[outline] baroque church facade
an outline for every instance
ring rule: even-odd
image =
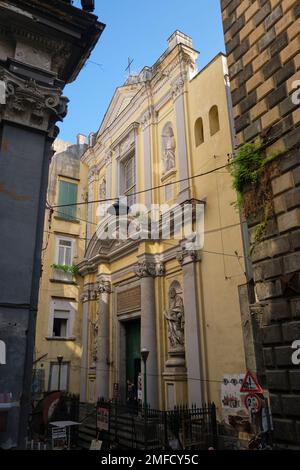
[[[168,48],[153,66],[144,68],[138,75],[130,76],[126,82],[116,90],[98,132],[89,136],[89,142],[81,158],[79,170],[80,189],[76,202],[84,202],[66,223],[58,232],[68,237],[72,226],[72,237],[81,248],[69,263],[78,267],[73,281],[78,286],[75,294],[70,293],[70,286],[61,280],[59,302],[65,296],[73,299],[72,327],[77,331],[74,336],[69,323],[68,338],[60,338],[59,348],[65,341],[72,353],[70,374],[73,378],[69,391],[80,394],[81,401],[95,403],[98,397],[110,399],[117,395],[124,402],[129,382],[134,384],[139,398],[144,399],[144,371],[141,355],[142,348],[149,351],[147,362],[147,402],[153,408],[170,409],[179,404],[199,405],[208,401],[215,401],[219,415],[222,411],[221,388],[225,374],[246,374],[238,291],[238,286],[245,282],[243,248],[239,215],[233,206],[236,196],[232,188],[231,176],[225,166],[234,146],[234,133],[230,112],[230,98],[226,57],[220,53],[201,71],[197,70],[196,61],[199,54],[193,47],[191,38],[177,30],[168,40]],[[127,205],[142,203],[146,209],[143,215],[148,217],[154,204],[164,207],[166,213],[170,207],[182,207],[188,203],[192,208],[192,226],[195,208],[200,206],[204,219],[204,243],[198,248],[188,249],[185,236],[166,239],[159,237],[100,238],[99,231],[105,232],[110,223],[110,214],[103,215],[103,201],[116,202],[121,196],[127,196]],[[52,343],[46,340],[37,353],[41,356]],[[47,320],[38,328],[37,337],[45,335]],[[47,317],[49,309],[46,305],[40,315]],[[48,303],[54,299],[48,288]],[[72,361],[77,362],[72,370]]]
[[[84,258],[78,265],[83,280],[82,309],[82,345],[80,391],[82,401],[95,402],[98,397],[112,398],[117,391],[119,398],[125,400],[128,381],[139,387],[139,374],[144,377],[140,351],[144,348],[150,352],[147,362],[147,400],[151,407],[170,408],[179,404],[198,404],[211,399],[220,405],[220,386],[224,373],[245,373],[243,345],[237,286],[244,281],[241,230],[238,214],[231,204],[235,199],[230,176],[227,170],[213,171],[226,164],[233,146],[226,59],[221,53],[199,73],[196,68],[197,52],[193,47],[191,38],[177,31],[168,39],[168,48],[152,67],[145,67],[139,75],[130,77],[123,86],[117,89],[98,132],[80,161],[88,167],[88,201],[111,200],[126,195],[128,205],[141,202],[149,211],[152,204],[182,205],[189,202],[203,205],[205,225],[203,250],[187,250],[184,239],[169,240],[151,239],[100,240],[98,234],[99,226],[109,225],[109,217],[102,220],[99,214],[99,204],[87,204],[87,246]],[[198,178],[188,179],[200,173],[207,174]]]

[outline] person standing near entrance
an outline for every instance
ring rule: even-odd
[[[136,400],[135,386],[133,382],[131,380],[127,380],[127,403],[132,406],[135,404]]]

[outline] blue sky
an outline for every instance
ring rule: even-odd
[[[97,130],[116,88],[124,83],[126,76],[125,70],[129,57],[135,59],[131,69],[136,73],[146,65],[151,66],[167,48],[167,38],[177,29],[193,37],[193,45],[200,53],[198,64],[199,68],[203,67],[219,52],[224,50],[224,42],[221,19],[220,0],[139,0],[96,0],[96,13],[101,21],[107,25],[98,44],[91,55],[90,60],[99,64],[88,63],[81,72],[76,81],[65,88],[65,94],[70,99],[68,115],[60,126],[61,130],[59,138],[75,143],[76,134],[81,133],[85,134]],[[75,0],[76,5],[80,4],[80,0]]]

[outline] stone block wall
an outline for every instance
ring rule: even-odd
[[[236,131],[237,147],[260,137],[267,143],[266,152],[270,155],[277,153],[276,165],[277,169],[273,176],[272,185],[274,216],[269,224],[264,238],[252,253],[253,275],[256,298],[256,305],[250,305],[249,311],[261,312],[260,317],[263,364],[263,380],[270,393],[276,440],[281,446],[300,448],[300,366],[292,364],[292,342],[300,339],[300,136],[300,105],[292,101],[294,82],[300,79],[300,0],[221,0],[223,24],[231,85],[233,109]],[[250,233],[257,222],[248,220]]]

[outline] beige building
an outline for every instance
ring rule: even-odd
[[[225,377],[236,377],[246,372],[237,286],[245,282],[242,242],[239,216],[232,204],[236,199],[226,165],[233,146],[226,58],[220,53],[199,73],[196,64],[198,53],[193,47],[191,38],[177,31],[168,39],[168,48],[152,67],[145,67],[139,75],[130,77],[115,93],[98,132],[91,137],[88,148],[81,158],[82,166],[81,182],[88,173],[88,194],[86,238],[88,243],[85,253],[80,243],[76,257],[83,287],[80,303],[78,296],[78,286],[57,285],[57,298],[65,297],[66,291],[76,304],[80,320],[77,324],[80,341],[54,342],[46,339],[47,322],[40,326],[43,332],[42,343],[47,344],[50,359],[67,347],[75,356],[74,382],[80,383],[81,400],[93,403],[100,396],[111,399],[116,392],[125,401],[127,380],[133,382],[138,390],[142,368],[140,350],[146,348],[149,352],[147,363],[147,400],[152,407],[171,408],[177,404],[198,404],[210,400],[216,401],[220,416],[227,406],[220,400]],[[164,240],[159,236],[149,239],[98,239],[112,224],[112,216],[103,214],[104,203],[92,203],[104,199],[112,201],[124,195],[128,197],[127,204],[142,203],[147,207],[141,214],[130,212],[129,221],[150,215],[152,204],[168,204],[161,211],[167,215],[170,206],[176,205],[175,217],[185,204],[192,203],[194,216],[197,207],[204,210],[204,245],[200,248],[188,249],[186,237]],[[74,225],[73,234],[74,238],[85,231],[84,223]],[[53,294],[48,292],[44,305],[46,312]],[[49,263],[53,262],[55,242],[53,237]],[[63,225],[56,228],[62,235],[68,230]],[[162,214],[157,226],[164,227]],[[80,357],[80,378],[76,372]],[[44,283],[40,294],[45,296]]]
[[[34,390],[36,398],[46,391],[63,390],[79,393],[80,389],[79,385],[81,352],[81,315],[80,292],[82,280],[76,273],[75,265],[83,258],[85,249],[85,225],[79,222],[78,218],[85,218],[86,207],[69,206],[51,211],[47,208],[45,218],[43,254],[42,261],[43,268],[40,289],[35,352],[34,375]],[[87,178],[84,167],[81,168],[80,158],[87,147],[84,136],[79,135],[75,146],[57,139],[54,149],[56,153],[52,159],[50,167],[47,200],[47,206],[63,205],[82,202],[86,199],[87,189],[85,185]]]

